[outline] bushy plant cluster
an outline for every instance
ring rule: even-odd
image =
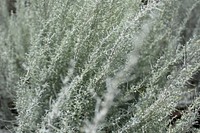
[[[0,103],[5,100],[5,106],[0,105],[0,124],[13,132],[20,133],[77,133],[81,132],[90,133],[141,133],[156,133],[154,132],[169,133],[196,132],[199,130],[192,125],[197,121],[198,116],[200,81],[200,29],[200,18],[198,15],[200,11],[200,4],[199,0],[151,0],[147,1],[131,0],[38,0],[31,1],[25,0],[21,0],[16,3],[17,12],[9,14],[6,9],[6,2],[1,2],[0,23],[0,92]],[[170,113],[180,108],[187,108],[182,114],[181,119],[170,118]],[[15,106],[17,112],[14,116],[8,105],[11,101]]]

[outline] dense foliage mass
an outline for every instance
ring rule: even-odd
[[[81,132],[90,133],[144,133],[153,133],[157,132],[166,133],[198,132],[200,111],[199,109],[200,101],[199,95],[200,87],[200,19],[199,15],[200,9],[200,0],[151,0],[147,1],[131,0],[36,0],[32,1],[26,0],[19,0],[10,7],[6,1],[0,1],[0,128],[18,133],[77,133]]]

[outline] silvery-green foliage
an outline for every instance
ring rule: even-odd
[[[25,3],[29,0],[22,0],[17,2],[17,14],[5,17],[4,27],[1,26],[1,53],[1,62],[0,66],[2,74],[7,73],[5,82],[1,76],[1,85],[8,85],[16,99],[16,107],[19,114],[17,117],[17,124],[14,130],[18,133],[30,133],[34,132],[43,133],[70,133],[85,132],[87,133],[134,132],[138,133],[143,132],[153,133],[158,132],[182,132],[190,130],[192,121],[195,120],[193,108],[197,108],[199,104],[198,92],[199,86],[189,88],[188,83],[199,70],[200,66],[199,60],[200,48],[199,34],[200,22],[198,15],[200,3],[198,0],[181,0],[171,0],[149,1],[147,5],[142,5],[140,0],[64,0],[35,0],[30,2],[28,6]],[[183,115],[182,120],[178,120],[175,127],[166,127],[169,123],[168,115],[178,106],[186,106],[193,105],[188,110],[192,112]]]
[[[29,13],[37,18],[29,23],[34,27],[31,32],[31,42],[30,51],[27,57],[26,65],[27,72],[18,87],[19,87],[18,96],[28,94],[27,97],[19,97],[17,104],[19,112],[19,119],[20,123],[18,131],[25,131],[38,130],[38,132],[54,132],[57,128],[63,131],[73,132],[79,131],[85,120],[93,115],[93,109],[95,101],[95,97],[92,96],[95,92],[102,97],[103,94],[106,89],[105,82],[105,76],[113,75],[113,71],[118,69],[125,59],[124,55],[135,48],[129,44],[129,46],[125,46],[125,42],[131,42],[131,38],[125,35],[129,35],[133,30],[135,28],[130,26],[133,25],[123,21],[123,19],[128,19],[124,10],[131,10],[127,3],[123,4],[120,1],[116,2],[107,1],[103,2],[83,1],[66,1],[66,3],[62,1],[48,2],[37,1],[41,4],[31,3],[31,8],[36,9]],[[68,72],[69,68],[73,70],[68,80],[65,79],[71,71]],[[104,9],[112,10],[114,12],[108,12]],[[41,8],[35,7],[37,6],[42,6]]]
[[[9,129],[16,123],[15,121],[15,117],[12,113],[11,105],[13,107],[14,102],[12,101],[16,99],[16,86],[20,80],[20,76],[22,76],[25,71],[23,64],[25,58],[25,54],[28,50],[27,51],[29,44],[29,28],[27,25],[25,16],[20,16],[17,18],[13,15],[9,16],[7,9],[6,1],[0,1],[0,115],[0,128],[4,128]]]

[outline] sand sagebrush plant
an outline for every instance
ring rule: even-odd
[[[9,97],[16,106],[18,115],[10,118],[15,123],[5,127],[13,132],[20,133],[111,133],[153,133],[157,132],[166,133],[198,132],[198,128],[194,128],[194,122],[198,122],[200,80],[200,39],[199,35],[200,31],[200,20],[198,15],[200,11],[200,4],[199,0],[151,0],[147,1],[133,0],[38,0],[31,1],[27,0],[18,0],[16,4],[16,14],[9,15],[4,6],[1,6],[1,15],[3,19],[0,25],[1,34],[0,39],[0,85],[1,97]],[[181,114],[181,119],[170,118],[170,114],[176,110]],[[182,113],[178,108],[184,107],[186,108]]]
[[[16,92],[16,87],[20,79],[20,77],[24,75],[25,70],[23,66],[23,62],[25,58],[25,53],[29,51],[27,51],[29,43],[29,28],[25,21],[27,16],[25,15],[16,17],[11,10],[12,8],[9,7],[9,5],[12,0],[10,1],[2,0],[4,1],[0,1],[0,129],[4,128],[4,129],[8,130],[8,129],[12,132],[11,128],[16,124],[16,120],[15,117],[17,114],[17,112],[15,108]]]

